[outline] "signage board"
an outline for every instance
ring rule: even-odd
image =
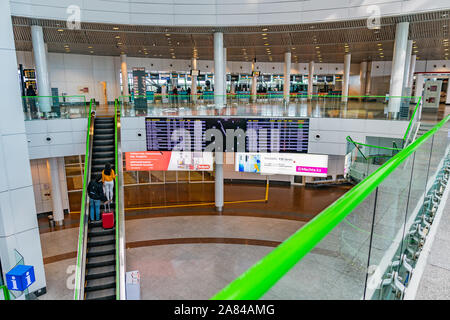
[[[17,265],[6,274],[6,282],[8,290],[23,291],[35,282],[35,275],[33,266],[25,265]]]
[[[321,177],[327,177],[328,167],[328,155],[308,154],[296,154],[274,153],[236,153],[235,170],[241,172],[251,172],[265,174],[278,174]]]
[[[195,152],[173,151],[140,151],[138,152],[125,152],[125,158],[126,170],[129,171],[213,171],[213,152]]]
[[[146,127],[147,151],[172,151],[175,147],[184,140],[184,135],[186,135],[186,141],[190,144],[184,146],[184,151],[204,151],[207,144],[205,137],[206,131],[210,129],[215,129],[223,135],[222,151],[232,152],[236,151],[241,152],[268,152],[291,153],[308,153],[309,119],[299,118],[248,118],[244,117],[236,118],[212,118],[208,117],[188,118],[181,118],[177,117],[169,118],[162,117],[158,118],[154,118],[146,117]],[[230,136],[230,131],[237,133],[234,143],[225,144]],[[247,133],[241,145],[237,145],[238,138],[242,138]],[[223,148],[226,144],[230,148]]]

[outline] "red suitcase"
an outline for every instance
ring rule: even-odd
[[[104,229],[109,229],[114,227],[114,213],[112,212],[103,212],[102,217],[102,225]]]

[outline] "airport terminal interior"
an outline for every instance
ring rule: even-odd
[[[116,0],[59,0],[1,0],[0,5],[0,93],[2,97],[0,123],[0,300],[427,300],[450,299],[450,97],[450,1],[394,0],[341,1],[285,0]]]

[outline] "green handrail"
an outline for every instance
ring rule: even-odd
[[[334,228],[363,201],[401,164],[426,141],[432,136],[450,119],[450,114],[434,127],[418,139],[389,160],[377,170],[332,204],[281,244],[264,258],[258,262],[214,296],[211,298],[215,300],[242,299],[259,299],[282,277],[308,253]]]
[[[119,183],[117,183],[119,178],[118,171],[118,155],[117,132],[117,114],[118,102],[116,98],[114,102],[115,106],[114,108],[115,112],[114,116],[115,128],[115,169],[116,173],[115,194],[115,217],[116,225],[115,232],[116,240],[115,244],[116,250],[115,256],[116,254],[116,299],[120,301],[120,288],[119,259],[119,229],[118,225],[119,219]]]
[[[83,184],[82,195],[81,207],[80,212],[80,222],[79,227],[80,225],[78,244],[78,253],[83,252],[82,251],[84,235],[84,222],[85,202],[87,190],[87,186],[88,182],[87,183],[88,176],[87,176],[89,161],[88,162],[89,156],[89,148],[91,116],[92,108],[93,104],[93,100],[90,101],[89,109],[87,129],[86,148],[84,168]],[[82,257],[79,253],[77,257],[75,292],[75,300],[78,296],[78,289],[82,284],[78,282],[79,278],[78,273],[81,272],[81,261]]]
[[[4,300],[10,300],[10,296],[8,288],[4,285],[0,286],[0,288],[1,290],[2,288],[4,296]]]

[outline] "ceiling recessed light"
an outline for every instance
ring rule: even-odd
[[[262,31],[264,32],[269,30],[267,28],[263,28]]]
[[[63,32],[65,30],[61,29],[56,30],[59,32]]]
[[[94,51],[90,51],[91,54],[95,52]]]
[[[89,49],[94,48],[92,46],[88,46]]]
[[[118,30],[120,28],[117,27],[113,27],[113,30]]]
[[[166,32],[165,36],[170,37],[171,34],[167,33]]]
[[[263,44],[266,45],[266,46],[270,44],[268,43]]]
[[[122,45],[124,43],[118,42],[117,45]]]
[[[376,45],[381,46],[382,46],[382,43],[379,43]]]
[[[117,36],[114,37],[117,39],[119,39],[121,37],[117,35]]]

